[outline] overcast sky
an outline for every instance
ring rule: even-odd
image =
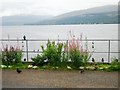
[[[87,8],[102,6],[105,5],[114,5],[112,4],[117,5],[119,1],[120,0],[0,0],[0,16],[18,15],[55,15],[53,16],[68,12],[76,10],[88,9]]]

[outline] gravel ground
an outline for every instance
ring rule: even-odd
[[[2,70],[2,87],[5,88],[117,88],[118,86],[118,72],[113,72],[95,71],[86,71],[82,74],[78,72],[80,71],[66,71],[48,70],[43,71],[41,70],[22,70],[22,73],[18,74],[15,70]]]

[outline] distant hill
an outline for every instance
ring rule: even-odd
[[[104,6],[100,7],[92,8],[84,10],[80,10],[67,13],[57,16],[51,19],[39,22],[36,24],[44,24],[42,25],[46,24],[50,25],[52,24],[56,24],[54,25],[59,24],[117,24],[118,22],[118,6],[116,5],[107,5],[109,6]]]
[[[116,5],[106,5],[108,6],[104,6],[92,8],[84,10],[79,10],[63,14],[53,17],[54,16],[42,16],[26,15],[22,15],[12,16],[8,16],[2,17],[2,25],[57,25],[74,24],[117,24],[118,22],[118,6]]]
[[[16,15],[12,16],[6,16],[2,17],[2,25],[19,25],[30,24],[34,23],[48,19],[52,17],[53,16],[45,16],[31,15]]]

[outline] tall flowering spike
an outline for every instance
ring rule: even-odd
[[[81,33],[79,38],[75,38],[75,35],[72,34],[70,30],[69,34],[70,32],[70,39],[68,39],[68,52],[70,57],[69,57],[73,63],[76,68],[78,68],[80,66],[80,62],[82,66],[82,63],[85,64],[87,63],[91,56],[88,51],[88,47],[87,44],[89,43],[86,43],[85,48],[83,46],[82,33]]]
[[[14,47],[11,47],[12,51],[14,51]]]
[[[83,47],[82,40],[82,32],[80,35],[80,43],[79,41],[80,45],[80,50],[83,51]]]
[[[88,50],[88,44],[87,37],[85,37],[86,42],[85,45],[85,52],[89,51]]]
[[[2,46],[2,49],[0,50],[4,51],[5,49],[3,42],[1,42]]]
[[[71,50],[78,50],[82,53],[80,54],[85,54],[83,53],[88,51],[88,46],[87,45],[88,43],[85,44],[85,49],[83,48],[82,37],[82,33],[80,34],[80,38],[77,38],[76,40],[75,35],[73,35],[71,31],[69,31],[70,37],[70,39],[68,41],[68,48],[69,52]],[[87,40],[87,39],[86,38],[86,40]]]
[[[15,46],[17,45],[14,45],[10,44],[9,36],[8,35],[8,40],[7,44],[3,44],[2,42],[2,53],[3,55],[2,56],[3,60],[2,58],[2,63],[4,63],[8,62],[7,65],[11,64],[12,62],[13,64],[15,59],[15,62],[20,63],[18,62],[22,62],[20,61],[22,57],[22,53],[21,50],[20,50],[19,49],[19,45]],[[15,50],[19,50],[20,51],[17,51]],[[17,54],[16,55],[16,53],[17,53]],[[19,55],[19,56],[18,57],[18,55]]]
[[[9,51],[8,44],[6,44],[6,49],[5,47],[6,50],[4,51]]]
[[[78,46],[80,46],[79,42],[79,38],[78,37],[76,41],[77,45],[77,49],[81,48]]]
[[[10,50],[8,51],[12,51],[12,45],[10,45]]]
[[[17,38],[17,45],[13,45],[15,46],[11,45],[9,37],[9,34],[8,37],[8,43],[4,45],[3,41],[2,43],[1,41],[2,47],[1,49],[0,47],[1,51],[6,51],[8,52],[11,51],[9,52],[14,51],[16,50],[17,51],[21,51],[20,45],[19,44],[19,40]]]

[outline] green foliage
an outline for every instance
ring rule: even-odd
[[[75,49],[76,50],[73,50],[69,52],[70,58],[74,67],[77,69],[82,65],[83,61],[83,60],[80,54],[80,51]]]
[[[37,54],[37,56],[33,58],[31,58],[34,62],[35,65],[38,65],[43,66],[45,64],[44,61],[46,58],[45,56],[41,54],[42,55]]]
[[[70,58],[72,62],[70,63],[72,63],[74,68],[79,69],[80,66],[84,65],[85,66],[88,62],[89,59],[91,55],[90,54],[88,51],[88,46],[86,41],[85,48],[83,48],[82,41],[82,35],[81,33],[80,39],[75,39],[75,35],[72,35],[70,32],[71,40],[67,41],[69,42],[69,46],[66,48],[68,48],[69,58]]]
[[[92,55],[88,52],[84,52],[83,56],[82,54],[83,61],[83,65],[86,66],[87,65],[89,60],[91,56]]]
[[[15,47],[10,47],[10,48],[9,50],[6,46],[6,50],[5,48],[3,52],[2,50],[2,64],[9,65],[19,63],[21,63],[22,53],[22,51],[14,48]]]
[[[63,51],[62,56],[61,58],[62,62],[63,65],[61,66],[66,65],[68,62],[68,54]]]
[[[85,67],[88,63],[88,62],[92,55],[91,54],[88,50],[88,45],[87,36],[86,38],[85,49],[83,50],[82,48],[83,52],[81,52],[83,60],[83,64]],[[81,42],[82,42],[82,41],[81,40]],[[82,47],[82,46],[81,45],[81,47]]]
[[[72,39],[73,40],[68,40],[68,42],[64,44],[63,43],[59,43],[55,44],[55,42],[50,42],[48,39],[47,46],[45,49],[43,45],[41,46],[43,53],[40,55],[38,55],[35,57],[31,59],[36,63],[40,65],[43,65],[44,61],[44,56],[48,61],[48,65],[53,66],[66,67],[68,64],[68,60],[71,60],[71,64],[73,68],[77,69],[82,65],[86,66],[85,65],[87,64],[90,57],[91,56],[89,52],[88,51],[87,41],[85,45],[86,48],[84,49],[81,43],[82,43],[82,38],[81,36],[80,40],[75,40],[73,36]],[[61,50],[65,49],[64,50],[64,51]]]
[[[111,63],[110,70],[115,71],[120,71],[120,63],[119,59],[113,58],[112,62]]]
[[[52,66],[60,66],[60,65],[62,61],[61,62],[62,58],[61,60],[62,55],[62,51],[63,45],[62,43],[57,43],[57,45],[55,45],[55,42],[51,42],[48,40],[47,46],[45,49],[43,45],[41,46],[43,53],[40,55],[38,55],[35,57],[31,59],[37,64],[40,65],[44,65],[44,60],[47,59],[48,60],[48,64]]]
[[[20,49],[19,51],[15,51],[15,63],[21,63],[22,55],[22,51]]]
[[[63,45],[64,49],[63,47],[64,51],[62,53],[61,58],[62,62],[61,65],[62,67],[66,67],[68,63],[68,59],[69,59],[67,47],[68,45],[69,44],[65,43]]]
[[[44,54],[47,58],[50,65],[55,66],[59,66],[61,62],[61,58],[63,45],[62,43],[57,43],[59,44],[55,45],[55,42],[50,42],[48,39],[47,47],[45,50],[43,46],[41,46],[41,47],[43,51],[43,56]]]
[[[1,56],[0,54],[0,60],[3,62],[1,63],[8,66],[9,65],[20,63],[21,63],[22,53],[21,46],[20,48],[19,42],[18,40],[16,45],[11,45],[9,39],[9,35],[8,37],[8,43],[5,45],[2,41],[2,47],[0,49],[1,53],[0,51]]]
[[[88,62],[89,59],[88,58],[90,57],[88,52],[85,52],[84,54],[79,51],[80,50],[75,49],[71,51],[69,51],[69,55],[71,60],[74,67],[74,68],[79,69],[80,66],[86,66]]]

